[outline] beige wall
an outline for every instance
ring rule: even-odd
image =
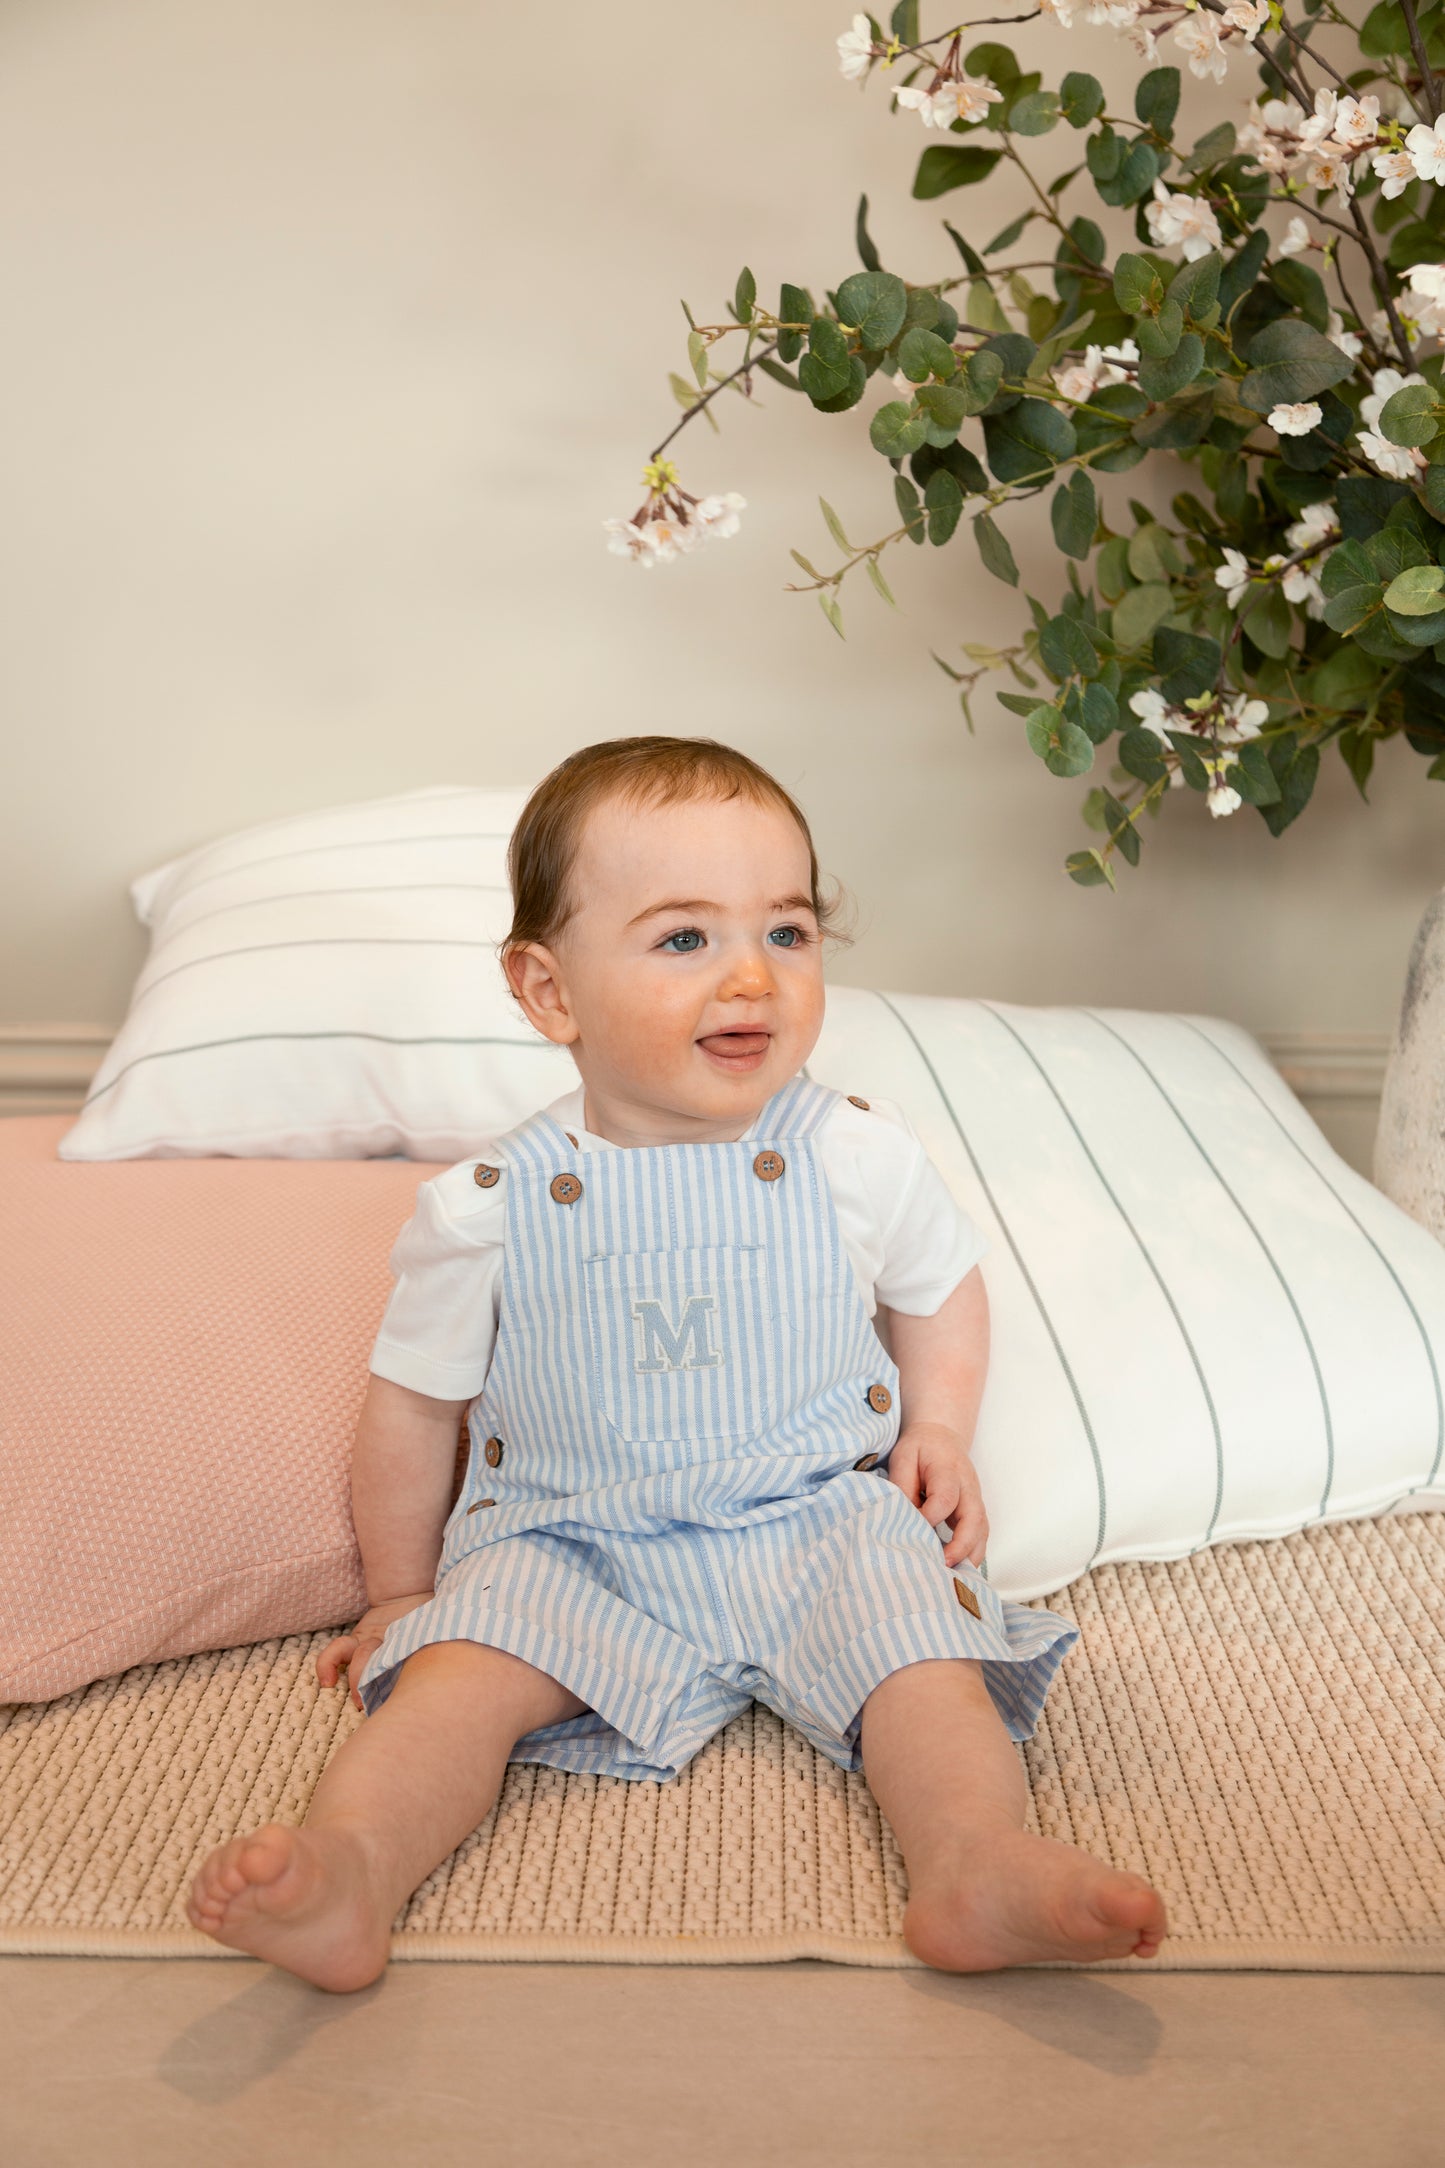
[[[0,562],[5,778],[0,1022],[116,1022],[143,948],[124,893],[130,876],[206,838],[269,816],[437,781],[526,780],[575,744],[640,727],[718,733],[766,759],[810,807],[826,863],[857,895],[863,937],[837,975],[902,988],[1201,1007],[1274,1031],[1376,1033],[1390,1028],[1413,922],[1445,872],[1444,793],[1399,745],[1383,757],[1369,812],[1333,766],[1306,821],[1278,843],[1247,813],[1221,825],[1178,802],[1120,897],[1077,891],[1061,874],[1082,787],[1049,779],[989,698],[973,741],[927,652],[1015,625],[1021,605],[980,571],[970,545],[902,555],[896,617],[860,587],[841,646],[811,600],[785,595],[790,543],[830,558],[813,500],[825,490],[859,537],[893,525],[886,470],[866,444],[866,412],[817,418],[776,388],[682,439],[685,480],[751,500],[741,537],[649,576],[605,554],[599,521],[634,506],[641,458],[672,417],[665,372],[684,365],[678,294],[715,316],[745,256],[768,294],[784,276],[823,287],[851,269],[853,203],[866,186],[889,266],[921,279],[951,266],[940,210],[984,240],[1010,215],[1007,187],[916,206],[905,199],[923,131],[841,82],[831,49],[849,0],[525,9],[425,0],[11,0],[0,17],[0,291],[4,296]],[[1034,46],[1127,86],[1132,61],[1110,33],[1082,28]],[[1039,504],[1010,522],[1022,562],[1048,596],[1062,573]]]

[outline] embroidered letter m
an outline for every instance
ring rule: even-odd
[[[717,1306],[713,1295],[687,1297],[680,1319],[675,1327],[659,1300],[649,1299],[633,1303],[632,1314],[639,1327],[640,1352],[633,1366],[638,1373],[657,1373],[668,1370],[716,1367],[723,1363],[723,1355],[709,1346],[708,1319]]]

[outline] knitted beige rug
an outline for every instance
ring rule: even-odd
[[[1165,1894],[1173,1932],[1150,1969],[1445,1971],[1445,1513],[1321,1527],[1291,1538],[1207,1550],[1174,1564],[1101,1567],[1047,1603],[1082,1627],[1025,1754],[1033,1791],[1029,1826],[1147,1875]],[[513,1766],[499,1808],[418,1891],[396,1923],[397,1958],[711,1964],[815,1957],[876,1967],[913,1964],[898,1934],[906,1890],[899,1854],[861,1779],[845,1776],[767,1712],[739,1717],[671,1784],[630,1783]],[[215,1843],[267,1819],[298,1822],[327,1758],[361,1719],[341,1694],[318,1690],[311,1661],[327,1637],[317,1633],[137,1668],[52,1703],[0,1709],[0,1952],[229,1957],[184,1921],[183,1897],[196,1864]],[[1147,1969],[1128,1959],[1094,1970]]]

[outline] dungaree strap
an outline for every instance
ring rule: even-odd
[[[799,1075],[779,1090],[761,1109],[748,1142],[798,1142],[810,1137],[830,1114],[842,1095]],[[531,1169],[571,1167],[579,1163],[580,1155],[567,1132],[552,1114],[543,1112],[530,1117],[492,1147],[495,1156],[505,1164]]]

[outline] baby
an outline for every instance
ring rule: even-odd
[[[898,1108],[826,1090],[803,1073],[824,1020],[823,943],[831,929],[807,822],[788,793],[750,758],[711,741],[642,736],[589,747],[561,763],[528,800],[510,848],[515,919],[502,953],[509,986],[535,1029],[573,1054],[581,1086],[426,1186],[392,1256],[398,1279],[376,1343],[352,1461],[353,1510],[371,1608],[316,1659],[323,1686],[345,1669],[366,1720],[330,1760],[301,1828],[270,1824],[215,1849],[194,1879],[187,1914],[198,1929],[336,1992],[360,1988],[383,1972],[397,1909],[490,1811],[510,1760],[665,1781],[756,1697],[843,1768],[861,1769],[900,1843],[909,1878],[905,1941],[927,1964],[956,1971],[1156,1954],[1166,1930],[1163,1902],[1147,1881],[1024,1828],[1027,1786],[1018,1751],[1078,1630],[1060,1616],[1001,1599],[980,1571],[988,1526],[970,1448],[988,1360],[981,1237],[956,1206]],[[470,1405],[468,1469],[449,1514],[459,1420]]]

